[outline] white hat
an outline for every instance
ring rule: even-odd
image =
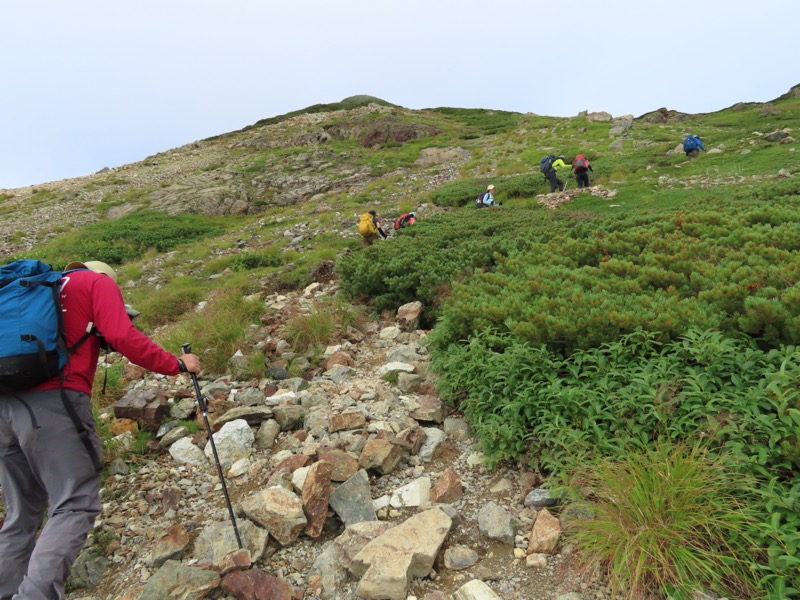
[[[80,268],[86,268],[94,272],[106,275],[116,282],[116,272],[107,264],[100,261],[88,261],[84,262],[78,261],[73,261],[66,266],[64,270],[67,271]]]
[[[491,184],[487,187],[488,192],[489,191],[494,190],[495,188],[495,186]]]

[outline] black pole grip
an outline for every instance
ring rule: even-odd
[[[195,390],[197,401],[199,407],[204,416],[207,411],[207,405],[205,399],[202,395],[196,375],[191,372],[189,374],[192,380],[193,386]],[[185,343],[181,346],[183,354],[191,354],[191,343]]]

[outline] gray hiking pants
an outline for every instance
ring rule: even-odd
[[[0,600],[60,600],[64,593],[64,584],[72,564],[80,552],[100,510],[99,491],[99,476],[62,403],[61,390],[27,391],[14,396],[0,393],[0,481],[6,512],[5,521],[0,532]],[[64,390],[89,432],[100,456],[100,441],[95,431],[89,396],[82,393]],[[37,541],[36,536],[46,511],[48,518]]]

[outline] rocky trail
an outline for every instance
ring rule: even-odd
[[[406,600],[527,599],[585,600],[611,598],[606,586],[580,564],[560,532],[570,513],[557,505],[536,475],[514,465],[488,469],[466,422],[441,402],[429,377],[425,332],[417,329],[420,305],[401,307],[395,319],[348,330],[339,344],[328,347],[313,378],[289,377],[282,365],[293,356],[276,323],[281,317],[337,293],[335,283],[315,284],[300,292],[264,297],[269,333],[261,342],[271,360],[270,379],[244,382],[223,378],[201,381],[239,531],[246,551],[239,551],[203,426],[194,434],[176,423],[197,417],[191,383],[187,376],[161,377],[128,367],[126,376],[139,379],[113,408],[100,415],[116,432],[164,414],[157,438],[160,450],[130,462],[113,461],[101,494],[103,512],[72,572],[68,600],[134,600],[174,598],[268,599],[346,599],[359,597]],[[123,432],[116,438],[119,445],[130,444],[134,434]]]

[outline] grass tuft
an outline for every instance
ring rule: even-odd
[[[641,451],[630,450],[617,461],[603,461],[581,470],[574,481],[581,488],[591,490],[595,519],[575,521],[570,532],[584,558],[605,570],[615,592],[631,599],[667,594],[670,598],[690,598],[693,590],[707,588],[744,597],[755,597],[756,576],[748,559],[756,545],[745,531],[753,525],[751,516],[735,493],[743,487],[741,475],[728,469],[720,458],[709,454],[698,446],[688,448],[662,443],[655,448]]]

